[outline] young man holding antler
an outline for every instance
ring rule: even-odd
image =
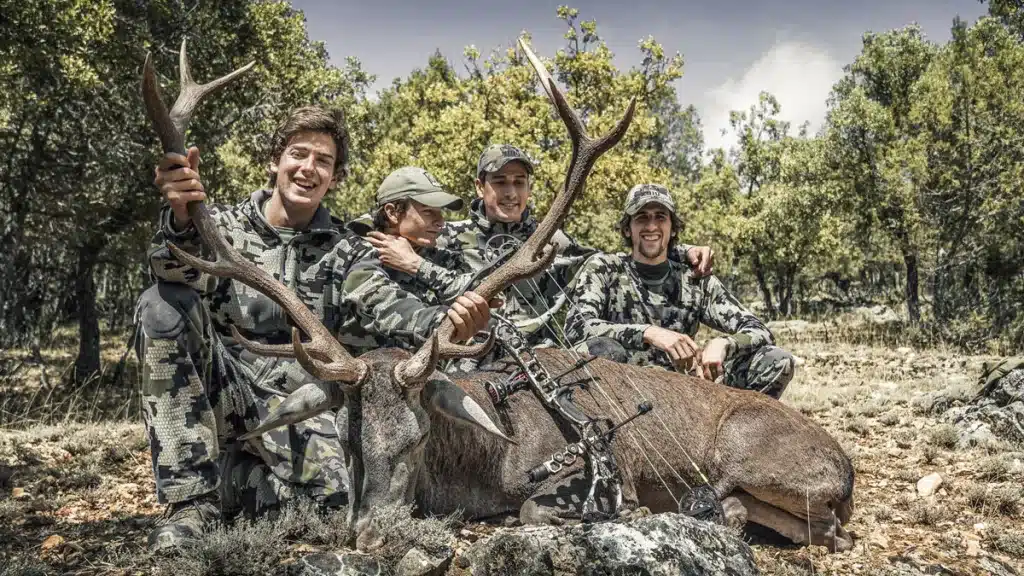
[[[199,151],[193,147],[186,156],[167,153],[157,170],[156,182],[168,204],[162,209],[159,228],[149,251],[150,267],[158,282],[139,299],[140,333],[137,349],[143,371],[142,392],[159,502],[169,504],[168,513],[148,537],[151,550],[173,547],[194,536],[223,513],[242,510],[251,516],[272,509],[302,493],[326,505],[344,502],[348,480],[332,417],[329,413],[288,427],[271,430],[242,445],[235,439],[258,425],[285,395],[314,379],[298,362],[253,354],[234,341],[232,329],[261,344],[288,344],[292,339],[292,321],[275,301],[244,283],[202,272],[179,261],[167,247],[172,243],[191,255],[207,252],[188,210],[188,203],[206,198],[198,171]],[[217,231],[247,260],[292,290],[326,328],[344,342],[344,324],[349,313],[339,293],[356,253],[353,243],[359,240],[344,230],[320,200],[346,172],[349,140],[340,111],[311,107],[293,111],[273,136],[269,187],[233,206],[215,205],[208,207]],[[367,288],[366,307],[374,314],[391,314],[390,330],[423,341],[447,315],[455,326],[453,340],[466,340],[487,325],[489,304],[471,291],[459,296],[450,307],[425,305],[378,273]]]

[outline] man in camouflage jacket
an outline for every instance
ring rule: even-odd
[[[354,339],[363,338],[354,349],[365,350],[381,347],[399,347],[418,349],[424,341],[423,331],[404,331],[393,326],[393,313],[381,316],[371,305],[373,298],[370,292],[377,289],[376,276],[384,275],[399,288],[431,308],[443,305],[463,293],[472,276],[471,272],[457,272],[464,267],[461,253],[437,248],[437,239],[445,225],[443,210],[460,210],[464,201],[445,190],[431,173],[419,167],[407,166],[394,171],[386,177],[377,190],[372,211],[350,222],[347,227],[360,236],[362,241],[349,273],[342,286],[342,299],[353,307],[354,312],[346,322],[344,331]]]
[[[152,551],[177,545],[199,533],[224,514],[242,511],[254,517],[302,494],[329,506],[345,502],[347,474],[330,413],[271,431],[242,445],[234,439],[257,425],[290,392],[313,379],[296,361],[254,356],[234,342],[229,327],[233,325],[252,340],[270,344],[290,343],[291,323],[284,311],[270,298],[241,283],[210,276],[176,261],[167,247],[170,241],[192,254],[207,255],[185,206],[206,196],[198,174],[199,150],[192,148],[187,157],[168,153],[158,167],[156,183],[167,201],[148,255],[152,273],[158,281],[140,297],[138,351],[142,372],[142,396],[159,502],[169,504],[167,514],[148,536]],[[208,206],[218,228],[242,254],[294,291],[330,331],[344,338],[343,327],[351,312],[341,292],[358,240],[320,204],[324,195],[345,172],[349,141],[340,112],[306,107],[293,112],[272,138],[270,189],[258,191],[235,206]],[[423,314],[423,304],[388,283],[385,275],[367,305],[382,314],[399,310],[409,331],[423,335],[445,314],[463,319],[472,329],[460,337],[467,338],[483,327],[474,325],[474,317],[489,317],[489,309],[479,296],[464,294],[447,311],[437,308]]]
[[[532,191],[531,183],[534,167],[532,160],[519,148],[506,144],[493,144],[484,149],[478,161],[476,184],[477,198],[471,202],[468,219],[447,224],[438,245],[462,253],[463,271],[479,272],[502,254],[521,245],[531,236],[538,226],[530,201]],[[583,246],[559,229],[551,239],[559,253],[551,268],[534,277],[513,284],[504,293],[504,304],[498,313],[515,323],[533,347],[567,345],[564,335],[552,318],[564,305],[579,268],[587,257],[596,253],[595,249]],[[693,265],[697,274],[710,273],[712,252],[706,247],[681,246],[671,255]],[[467,370],[473,368],[473,362],[461,361],[457,369]],[[480,363],[498,355],[500,346]]]
[[[698,372],[717,380],[722,379],[730,386],[758,390],[778,399],[793,375],[794,361],[789,353],[775,346],[773,335],[764,324],[737,300],[713,274],[699,279],[690,269],[666,256],[681,226],[670,191],[659,185],[643,184],[634,187],[628,195],[620,230],[632,250],[631,254],[598,254],[588,259],[578,276],[566,322],[567,335],[577,349],[637,365],[654,365],[686,371],[698,356],[694,337],[701,323],[727,335],[710,341],[699,354]],[[609,347],[609,340],[619,345]]]

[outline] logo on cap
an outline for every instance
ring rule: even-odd
[[[438,188],[442,188],[441,184],[433,175],[433,174],[423,169],[423,174],[427,181],[434,186]]]

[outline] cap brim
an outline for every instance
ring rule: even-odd
[[[665,200],[659,199],[646,199],[643,203],[633,206],[628,206],[624,212],[629,216],[633,216],[642,208],[650,204],[658,204],[665,207],[675,215],[676,211],[675,206]]]
[[[439,208],[445,208],[451,210],[461,210],[464,204],[462,199],[449,193],[441,191],[435,191],[409,197],[413,200],[430,207]]]
[[[532,163],[525,159],[521,158],[514,157],[505,159],[496,164],[491,172],[496,172],[501,169],[508,164],[512,162],[518,162],[522,164],[525,168],[528,174],[532,175],[534,171],[534,167]]]

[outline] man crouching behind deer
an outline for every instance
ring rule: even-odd
[[[654,365],[686,372],[695,359],[704,376],[736,388],[751,389],[779,398],[794,375],[793,356],[775,345],[773,335],[764,323],[742,305],[714,275],[699,276],[691,269],[668,258],[682,225],[672,196],[665,187],[655,184],[641,184],[632,188],[628,194],[620,223],[620,233],[632,252],[627,255],[598,254],[589,258],[583,266],[574,289],[574,306],[566,317],[566,337],[581,351],[636,365]],[[694,338],[701,323],[725,334],[709,341],[699,353]]]
[[[143,371],[142,394],[159,502],[169,504],[167,514],[148,537],[152,551],[175,546],[196,535],[222,515],[241,511],[250,516],[272,511],[301,494],[327,506],[344,504],[347,494],[347,475],[332,413],[326,413],[286,428],[274,429],[242,444],[237,438],[258,425],[284,396],[315,379],[295,361],[256,355],[242,348],[231,336],[234,328],[261,344],[289,343],[292,329],[286,313],[272,299],[241,282],[204,273],[177,260],[167,246],[170,242],[196,256],[204,247],[186,205],[206,198],[198,169],[198,150],[192,147],[187,156],[167,153],[157,169],[156,183],[168,203],[161,212],[160,226],[148,254],[157,283],[143,293],[139,303],[140,327],[137,349]],[[347,309],[339,290],[354,259],[356,238],[320,202],[337,181],[345,176],[349,140],[340,111],[311,107],[294,110],[272,137],[269,186],[234,206],[214,205],[210,209],[216,229],[247,259],[291,289],[333,334],[344,338]],[[446,316],[456,325],[454,340],[465,340],[486,326],[490,313],[487,303],[472,292],[459,296],[451,307],[429,306],[393,285],[383,274],[374,276],[372,315],[400,309],[408,314],[390,324],[394,332],[422,341],[431,335]]]

